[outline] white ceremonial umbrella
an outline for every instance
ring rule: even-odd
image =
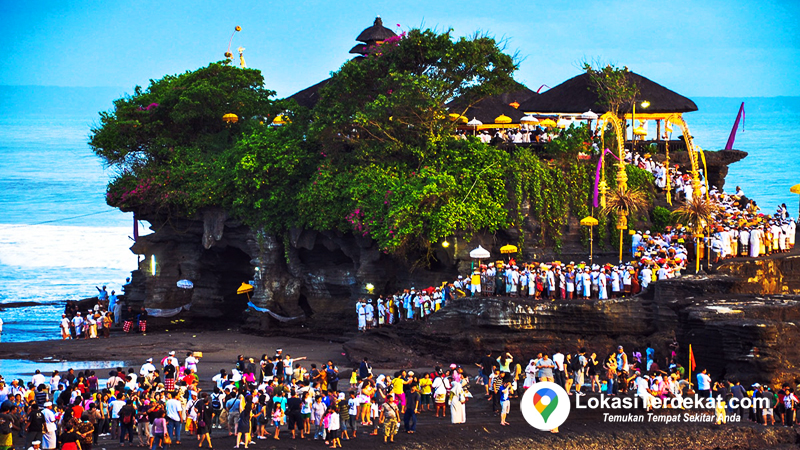
[[[474,118],[468,122],[467,125],[474,128],[474,133],[472,134],[475,134],[477,127],[483,125],[483,123],[475,118]]]
[[[479,245],[478,247],[470,252],[470,257],[474,259],[486,259],[491,257],[490,252]]]

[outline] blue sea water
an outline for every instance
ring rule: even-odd
[[[0,313],[4,323],[2,339],[6,342],[49,339],[58,337],[58,324],[65,300],[84,298],[96,294],[95,285],[105,285],[119,292],[122,282],[136,266],[137,260],[130,250],[133,216],[106,206],[104,199],[105,186],[111,174],[87,146],[90,127],[98,120],[98,111],[110,109],[113,100],[125,93],[122,89],[95,88],[22,87],[0,86],[0,303],[34,301],[44,304],[30,308],[10,308]]]
[[[96,294],[95,285],[106,285],[118,291],[125,278],[137,265],[137,257],[130,252],[133,217],[107,206],[104,197],[106,182],[113,175],[92,152],[87,144],[90,128],[98,119],[98,111],[111,109],[112,101],[125,93],[123,88],[72,88],[0,86],[0,304],[18,301],[37,301],[44,305],[28,308],[10,308],[0,313],[5,323],[2,338],[4,342],[39,340],[58,337],[58,321],[64,300],[82,298]],[[800,129],[794,115],[800,108],[800,97],[777,98],[694,98],[700,111],[684,115],[697,142],[705,150],[723,149],[741,101],[745,101],[746,121],[739,133],[734,147],[749,152],[748,158],[731,166],[726,183],[726,191],[739,185],[768,212],[785,202],[793,213],[797,211],[798,197],[789,193],[789,187],[800,182]]]

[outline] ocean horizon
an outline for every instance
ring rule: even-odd
[[[113,101],[133,89],[108,87],[0,86],[0,245],[0,304],[21,301],[39,302],[43,305],[30,308],[10,308],[0,313],[4,321],[3,342],[57,339],[62,301],[96,295],[95,286],[105,285],[119,292],[126,277],[136,268],[138,259],[129,249],[133,242],[133,216],[105,205],[105,187],[114,170],[105,167],[87,145],[91,127],[99,121],[99,112],[112,109]],[[793,216],[797,213],[798,196],[789,192],[789,187],[800,182],[800,158],[787,156],[800,154],[794,147],[800,139],[800,128],[793,123],[792,113],[800,110],[800,96],[780,97],[692,97],[700,110],[684,115],[697,144],[707,151],[724,148],[741,102],[745,102],[746,120],[739,128],[734,148],[748,152],[748,157],[730,166],[724,190],[731,191],[738,185],[769,214],[781,203],[786,203]],[[150,231],[140,223],[138,232],[146,234]]]

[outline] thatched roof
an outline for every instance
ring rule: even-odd
[[[518,123],[524,115],[522,107],[516,109],[509,104],[516,102],[522,105],[538,95],[536,92],[531,90],[519,83],[515,82],[515,87],[508,92],[496,95],[482,99],[476,104],[468,109],[463,115],[470,120],[476,118],[485,124],[494,123],[495,118],[501,115],[505,115],[511,118],[513,123]],[[467,105],[462,101],[456,99],[447,105],[448,109],[453,113],[461,113]]]
[[[287,98],[294,99],[299,105],[310,109],[314,107],[320,98],[319,94],[319,90],[330,82],[330,77],[314,85],[300,91]]]
[[[370,44],[378,41],[382,41],[390,37],[396,36],[396,34],[391,30],[383,26],[382,18],[376,16],[373,26],[369,27],[362,31],[356,39],[358,41]]]
[[[520,109],[527,112],[548,113],[572,113],[579,114],[591,110],[599,114],[607,111],[606,106],[600,104],[596,89],[592,83],[588,74],[584,73],[570,79],[523,103]],[[638,74],[630,72],[628,76],[640,91],[637,100],[649,100],[650,105],[646,112],[651,114],[668,113],[679,113],[695,111],[699,109],[693,101]]]

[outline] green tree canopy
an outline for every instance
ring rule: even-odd
[[[133,169],[152,162],[159,164],[172,157],[172,151],[177,147],[194,147],[204,151],[221,151],[233,142],[252,118],[274,114],[270,98],[275,92],[263,88],[263,78],[259,70],[239,69],[223,63],[213,63],[206,67],[174,76],[168,75],[158,80],[151,80],[147,89],[136,86],[133,94],[116,100],[113,111],[100,113],[100,124],[92,129],[89,143],[93,150],[109,164],[124,169]],[[222,120],[224,114],[235,113],[240,120],[236,123],[227,123]]]
[[[414,30],[385,42],[369,55],[345,63],[321,92],[321,100],[311,111],[291,101],[273,102],[259,71],[215,63],[195,71],[151,81],[150,86],[114,102],[113,111],[100,113],[100,123],[91,131],[90,146],[118,173],[108,186],[107,203],[123,209],[165,215],[191,216],[206,206],[222,207],[254,228],[281,234],[295,227],[322,230],[338,230],[373,239],[385,252],[399,254],[427,249],[445,237],[522,226],[524,204],[529,204],[530,215],[541,224],[542,238],[558,246],[562,228],[569,213],[585,215],[591,188],[591,167],[575,159],[578,152],[588,149],[590,136],[588,128],[572,128],[549,146],[555,161],[543,161],[526,148],[512,152],[482,143],[476,138],[457,139],[453,134],[455,124],[447,119],[446,103],[457,97],[466,105],[515,86],[511,76],[517,65],[491,38],[480,35],[459,39],[429,30]],[[280,128],[269,125],[277,114],[288,116],[288,123]],[[237,123],[225,123],[222,116],[229,113],[238,115]]]

